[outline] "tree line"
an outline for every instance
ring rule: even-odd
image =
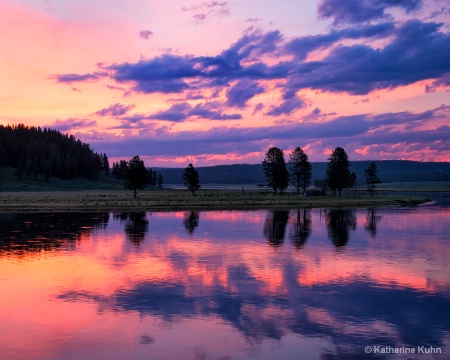
[[[29,175],[36,179],[38,175],[43,175],[48,182],[51,176],[68,180],[76,178],[97,179],[102,172],[109,175],[109,162],[106,154],[100,154],[93,151],[89,145],[78,140],[72,135],[63,134],[56,130],[30,126],[20,125],[6,126],[0,125],[0,166],[8,166],[16,169],[15,174],[19,180],[24,175]]]
[[[377,160],[373,161],[363,160],[352,160],[350,157],[350,165],[351,169],[357,176],[357,186],[364,186],[364,172],[371,162],[375,162],[379,176],[385,183],[392,182],[405,182],[412,181],[416,182],[427,181],[450,181],[450,162],[424,162],[404,160]],[[233,184],[237,185],[254,184],[263,184],[267,181],[264,175],[262,163],[257,164],[238,164],[203,166],[194,166],[201,176],[202,183],[215,184]],[[182,177],[185,167],[181,168],[165,168],[157,167],[155,170],[163,175],[165,184],[182,184]],[[311,162],[312,170],[312,182],[324,179],[326,174],[327,162]]]
[[[307,155],[300,147],[296,147],[289,156],[288,164],[286,164],[283,150],[277,147],[273,147],[268,150],[262,163],[264,172],[266,179],[266,187],[273,189],[275,195],[279,190],[281,194],[291,183],[296,189],[298,196],[301,188],[303,195],[306,195],[307,189],[312,184],[312,168]],[[322,188],[324,194],[327,188],[335,194],[342,195],[342,190],[356,186],[357,177],[355,173],[350,171],[350,163],[348,155],[343,148],[338,147],[332,151],[327,163],[326,175],[324,179],[316,181],[315,185]],[[376,184],[382,183],[377,174],[377,165],[372,161],[364,173],[365,182],[372,197]]]

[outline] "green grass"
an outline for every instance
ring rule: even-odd
[[[377,196],[371,197],[366,195],[350,196],[328,196],[308,197],[298,196],[293,194],[275,195],[269,192],[248,192],[244,195],[238,191],[226,191],[216,190],[202,191],[195,197],[186,191],[176,190],[142,191],[138,193],[138,197],[134,198],[131,191],[119,190],[90,190],[88,191],[60,191],[0,193],[0,211],[8,212],[13,211],[142,211],[165,210],[208,210],[294,208],[349,207],[409,206],[413,206],[430,200],[426,198],[396,195],[392,196]]]

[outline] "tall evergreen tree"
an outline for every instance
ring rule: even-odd
[[[356,180],[356,175],[354,178],[350,172],[350,164],[348,156],[343,148],[337,147],[332,153],[328,160],[326,175],[326,181],[327,185],[334,193],[338,192],[340,197],[342,193],[342,189],[346,188],[351,187]]]
[[[183,173],[183,181],[184,185],[188,188],[189,191],[191,191],[193,196],[195,196],[195,191],[200,189],[201,187],[199,179],[199,175],[191,163],[190,163]]]
[[[108,158],[106,154],[107,153],[103,153],[103,170],[106,176],[109,176],[110,174],[110,167]]]
[[[145,168],[144,161],[139,158],[139,156],[134,156],[128,163],[126,174],[126,181],[125,186],[130,189],[134,191],[134,197],[136,198],[138,189],[144,189],[147,182],[147,169]]]
[[[163,188],[163,177],[160,173],[158,179],[158,188],[161,189]]]
[[[283,150],[276,147],[271,147],[267,152],[265,158],[263,162],[263,168],[264,172],[267,182],[267,187],[272,188],[276,194],[279,188],[281,193],[288,187],[289,179],[289,174],[286,167]]]
[[[290,178],[291,184],[295,186],[297,190],[297,195],[301,194],[300,193],[300,188],[302,188],[304,194],[306,193],[306,189],[311,183],[312,174],[311,169],[311,165],[308,159],[307,155],[300,147],[296,147],[290,155],[289,165],[290,169]]]
[[[381,182],[377,174],[377,167],[375,162],[373,162],[369,164],[369,165],[364,171],[365,182],[372,197],[374,193],[376,184],[382,183]]]

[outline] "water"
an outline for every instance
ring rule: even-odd
[[[177,212],[102,214],[0,214],[0,359],[357,359],[445,359],[450,357],[450,208],[445,200],[414,208],[321,210]]]

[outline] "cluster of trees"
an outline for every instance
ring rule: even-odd
[[[111,173],[113,177],[119,180],[126,179],[126,175],[129,164],[130,163],[124,160],[121,160],[117,162],[113,162]],[[146,184],[152,185],[162,189],[163,185],[164,179],[161,173],[159,173],[151,168],[148,168],[146,176]]]
[[[161,174],[158,175],[156,171],[152,170],[151,168],[147,170],[145,166],[144,161],[139,158],[139,156],[135,156],[129,161],[121,160],[117,163],[113,163],[112,171],[112,175],[118,179],[124,179],[126,180],[124,184],[126,188],[133,190],[135,198],[137,195],[137,190],[144,189],[147,184],[156,185],[160,188],[162,188],[163,182],[163,178]],[[199,175],[192,164],[190,163],[183,173],[183,183],[194,196],[195,192],[201,188],[199,179]]]
[[[281,194],[289,185],[289,181],[296,188],[297,194],[300,194],[300,188],[306,195],[306,190],[311,184],[312,175],[311,168],[312,168],[307,155],[300,147],[295,148],[290,155],[288,164],[286,165],[283,150],[273,147],[268,150],[262,163],[264,172],[267,182],[266,186],[274,190],[275,194],[279,190]],[[343,148],[337,147],[332,153],[328,159],[325,179],[317,181],[315,185],[324,189],[329,189],[340,196],[342,195],[342,190],[356,186],[357,177],[355,173],[350,171],[350,162],[348,156]],[[377,166],[373,161],[364,172],[365,182],[372,197],[375,190],[375,185],[382,182],[377,175]]]
[[[296,189],[299,195],[301,188],[305,194],[307,186],[308,188],[311,184],[311,180],[312,176],[311,167],[307,154],[299,147],[295,148],[290,155],[288,166],[286,164],[283,150],[276,147],[272,147],[268,151],[262,164],[267,183],[267,187],[272,188],[276,194],[279,189],[281,194],[289,185],[289,181]]]
[[[130,161],[121,160],[117,162],[113,162],[111,174],[115,178],[121,180],[125,180],[124,184],[126,188],[133,190],[135,198],[137,195],[137,190],[144,189],[147,184],[157,186],[161,189],[163,188],[163,176],[150,168],[147,170],[143,160],[141,160],[139,156],[134,156]]]
[[[12,126],[6,126],[0,125],[0,166],[8,166],[16,169],[15,174],[19,179],[25,174],[36,179],[38,175],[44,175],[47,181],[52,177],[64,179],[71,179],[79,177],[89,179],[97,179],[102,171],[109,175],[109,162],[106,154],[95,153],[88,144],[83,143],[72,135],[63,134],[56,130],[37,127],[31,127],[20,124]]]

